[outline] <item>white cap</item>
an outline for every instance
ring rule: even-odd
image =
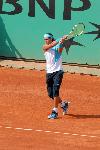
[[[53,39],[53,36],[47,33],[45,34],[44,35],[44,40],[45,38],[49,38]]]

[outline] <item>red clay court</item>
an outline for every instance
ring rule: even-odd
[[[100,150],[100,77],[86,75],[74,74],[65,73],[64,75],[63,82],[61,88],[61,96],[63,99],[67,99],[71,102],[69,108],[68,115],[63,116],[61,111],[59,107],[59,118],[55,120],[48,120],[47,117],[50,112],[51,112],[52,104],[47,95],[46,89],[45,78],[45,71],[28,70],[0,68],[0,150],[74,150]]]

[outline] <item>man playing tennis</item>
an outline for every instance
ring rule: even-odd
[[[69,102],[63,101],[62,100],[59,95],[60,85],[61,85],[64,72],[62,66],[62,55],[61,57],[62,53],[63,49],[64,49],[63,44],[64,40],[68,37],[66,35],[59,39],[55,40],[52,34],[50,33],[46,33],[44,36],[45,44],[43,46],[44,55],[46,60],[46,72],[47,70],[46,76],[46,80],[48,96],[54,100],[54,108],[53,108],[51,113],[48,117],[48,119],[56,119],[58,116],[58,107],[59,103],[60,105],[63,110],[63,115],[67,113],[68,107]]]

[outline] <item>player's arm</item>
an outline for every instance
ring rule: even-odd
[[[43,45],[43,50],[44,52],[49,50],[49,49],[53,47],[59,43],[60,44],[62,44],[67,37],[67,35],[63,36],[63,37],[58,39],[47,45],[45,45],[47,44]],[[62,52],[63,48],[59,48],[59,50],[57,51]]]
[[[43,45],[43,48],[44,52],[49,50],[51,48],[58,44],[59,42],[60,41],[56,40],[51,43],[47,45],[45,45],[47,44]]]
[[[65,35],[60,39],[59,44],[58,52],[61,53],[62,53],[62,52],[64,48],[63,44],[65,40],[66,38],[67,40],[67,35]]]

